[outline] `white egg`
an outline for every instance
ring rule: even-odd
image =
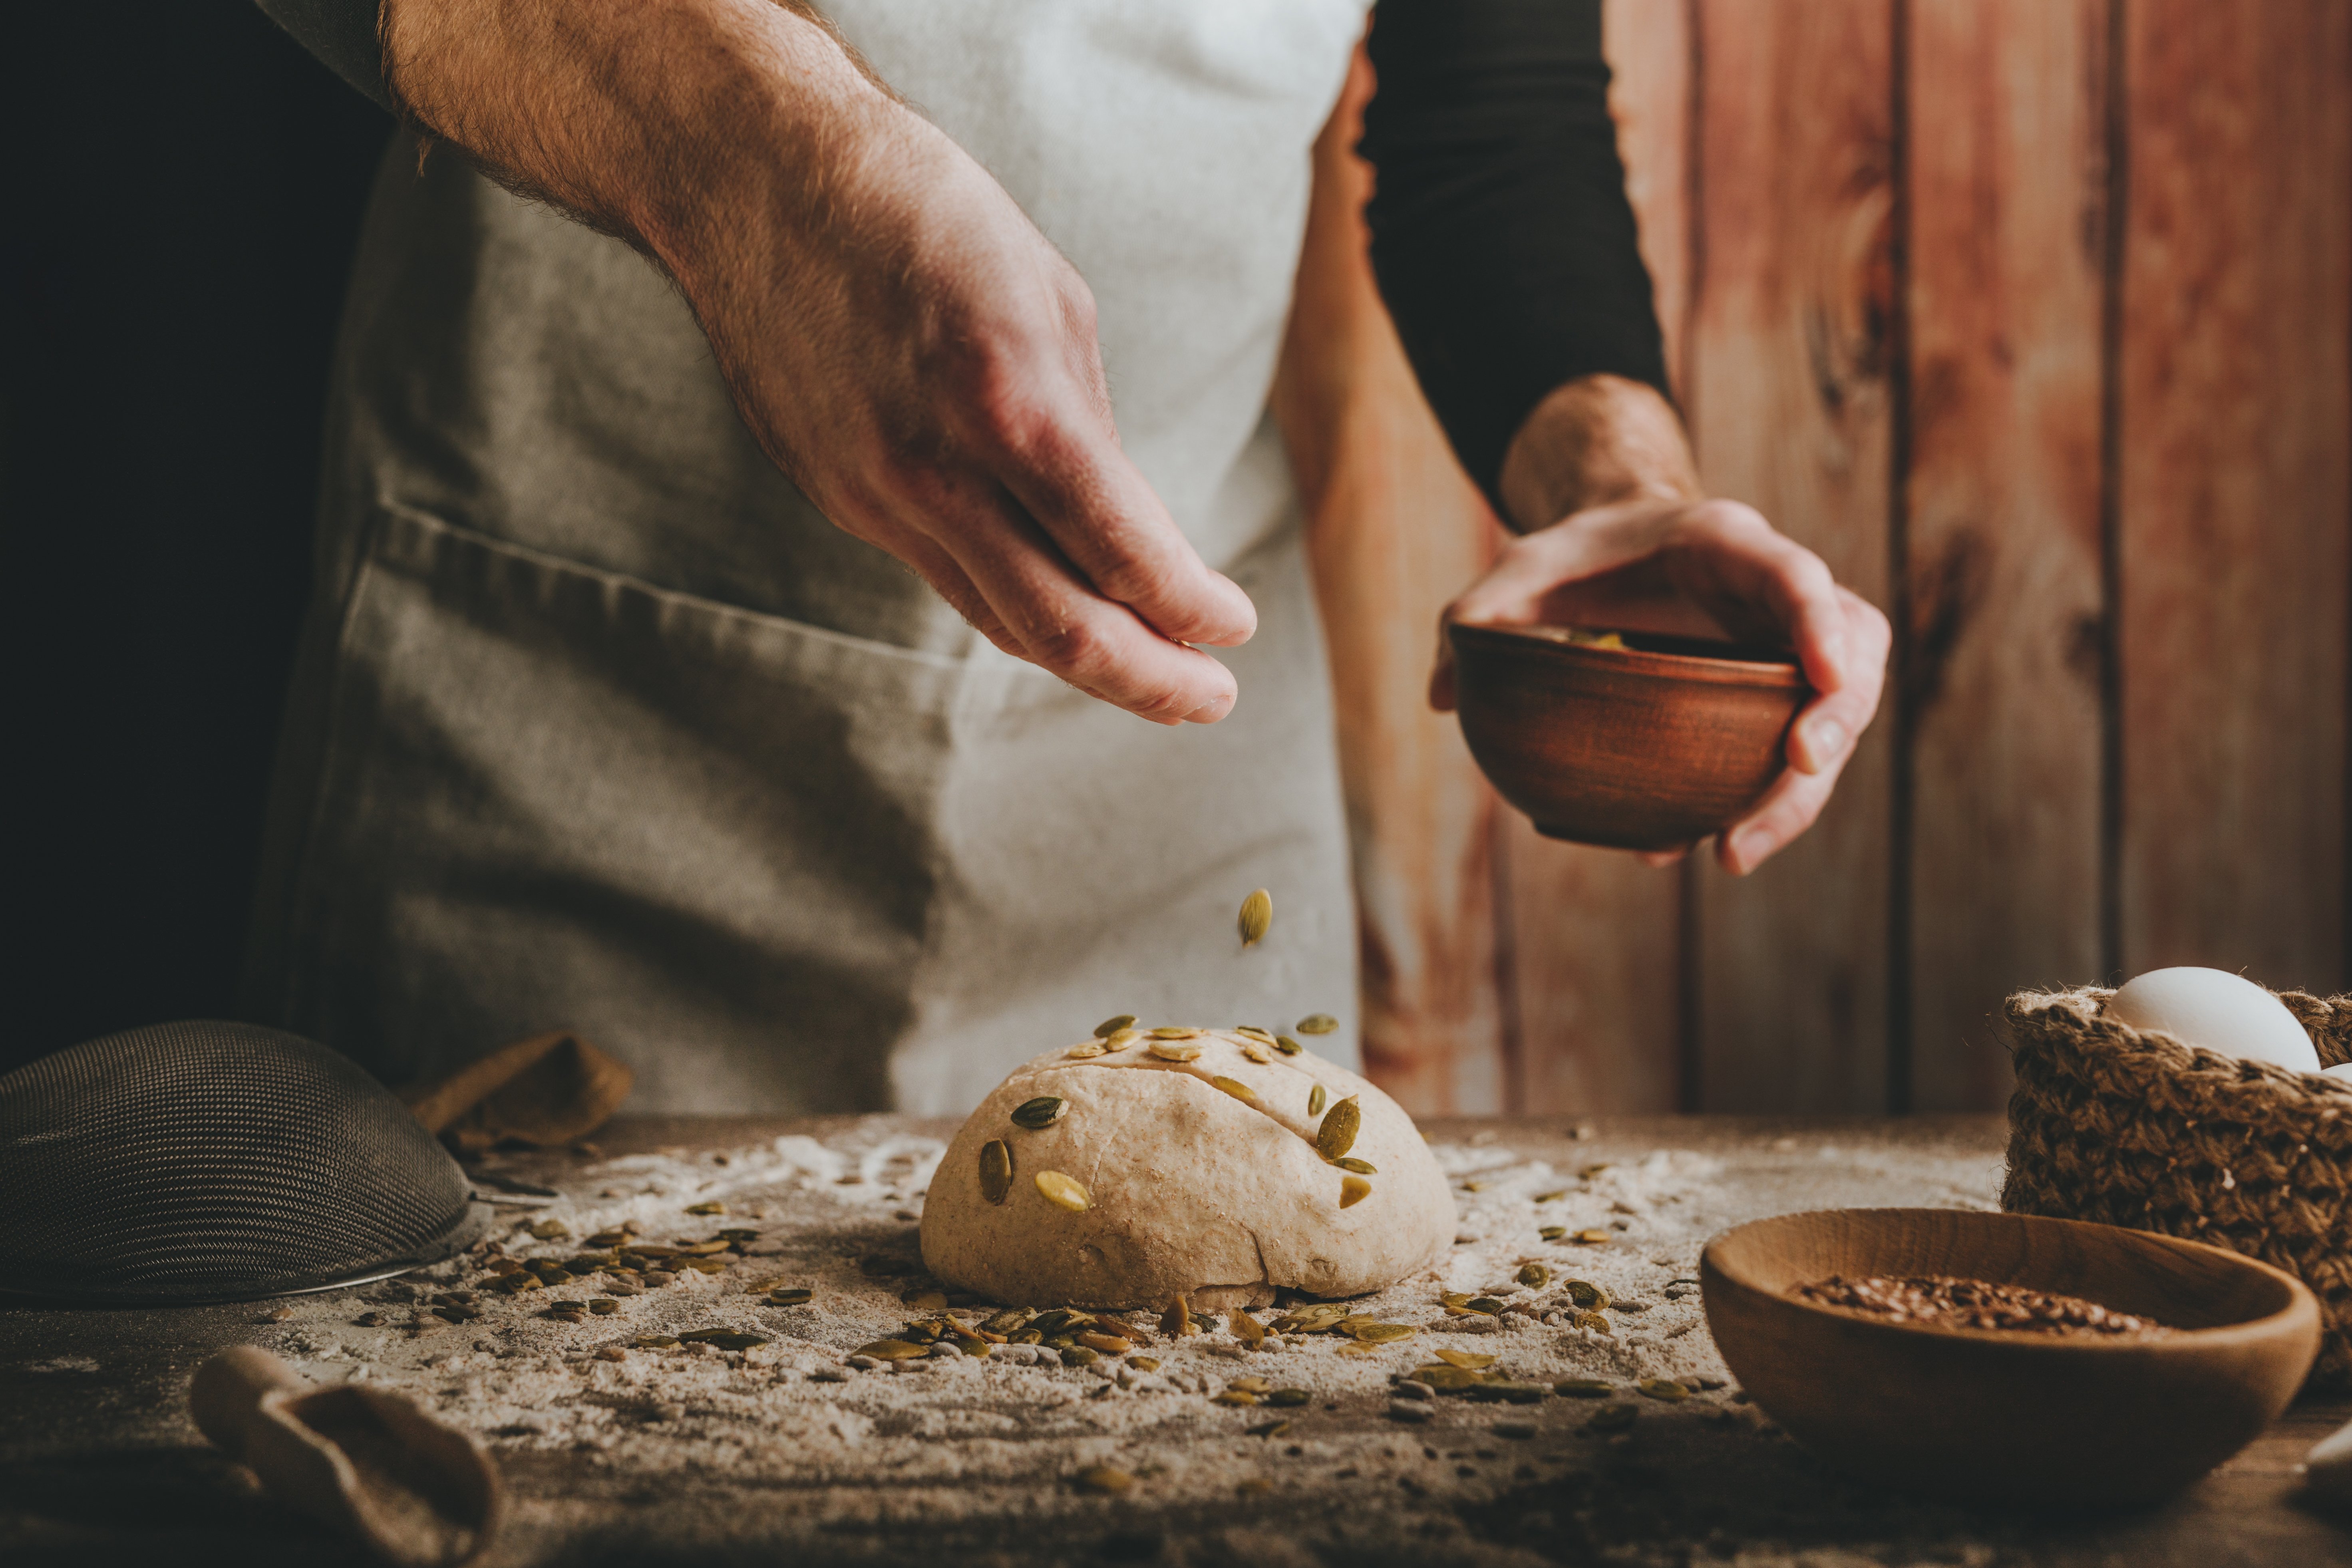
[[[2238,975],[2207,968],[2176,967],[2149,972],[2127,983],[2107,1002],[2107,1015],[2139,1030],[2159,1030],[2187,1043],[2221,1054],[2267,1062],[2299,1072],[2319,1072],[2319,1060],[2309,1037],[2292,1013],[2264,988]]]

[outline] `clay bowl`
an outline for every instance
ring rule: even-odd
[[[2314,1295],[2293,1276],[2224,1249],[2132,1230],[2069,1220],[1935,1209],[1858,1209],[1796,1214],[1742,1226],[1711,1240],[1700,1261],[1706,1320],[1718,1348],[1751,1398],[1807,1448],[1857,1477],[1895,1489],[1971,1503],[2102,1510],[2151,1504],[2183,1489],[2259,1436],[2294,1397],[2319,1349],[2321,1316]],[[2080,1297],[2185,1331],[2164,1338],[2135,1341],[1926,1327],[1801,1300],[1790,1289],[1836,1275],[1943,1275],[1979,1279]]]
[[[1788,727],[1811,691],[1796,664],[1785,655],[1727,644],[1644,633],[1624,632],[1625,649],[1595,648],[1569,642],[1560,628],[1456,624],[1446,628],[1456,660],[1456,699],[1463,731],[1475,759],[1499,793],[1548,837],[1621,848],[1662,849],[1689,845],[1738,821],[1783,770]]]

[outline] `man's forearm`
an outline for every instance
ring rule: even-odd
[[[385,0],[382,20],[386,82],[401,108],[434,136],[457,145],[501,182],[558,205],[675,266],[710,213],[772,214],[792,223],[822,200],[819,150],[889,101],[826,26],[794,9],[756,0]]]
[[[1696,500],[1703,495],[1681,417],[1662,395],[1645,384],[1605,374],[1579,377],[1558,387],[1530,413],[1507,447],[1498,482],[1508,524],[1521,533],[1548,526],[1579,510],[1644,495],[1662,500]]]

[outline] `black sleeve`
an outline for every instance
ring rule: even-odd
[[[1367,208],[1375,275],[1423,387],[1466,469],[1498,509],[1497,479],[1508,443],[1537,404],[1567,380],[1603,372],[1646,383],[1670,396],[1662,344],[1607,100],[1610,74],[1601,54],[1601,0],[1378,0],[1368,47],[1378,79],[1359,149],[1376,170],[1376,192]]]
[[[388,110],[393,107],[383,81],[378,32],[379,0],[257,0],[260,8],[314,56],[357,89]]]

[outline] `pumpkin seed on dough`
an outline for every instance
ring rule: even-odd
[[[1188,1038],[1155,1038],[1149,1043],[1148,1047],[1150,1055],[1160,1059],[1176,1062],[1192,1061],[1202,1055],[1202,1047],[1192,1040]]]
[[[1259,1097],[1249,1086],[1229,1077],[1213,1076],[1209,1080],[1212,1086],[1234,1098],[1249,1104],[1258,1104]]]
[[[1150,1038],[1160,1040],[1180,1040],[1194,1038],[1205,1032],[1197,1027],[1181,1026],[1164,1026],[1155,1027],[1149,1031]]]
[[[1328,1100],[1327,1090],[1324,1085],[1318,1083],[1311,1088],[1308,1098],[1307,1113],[1310,1117],[1320,1116]]]
[[[1088,1059],[1107,1054],[1111,1048],[1103,1039],[1094,1038],[1071,1047],[1065,1055],[1069,1058]]]
[[[1270,894],[1265,888],[1252,891],[1242,903],[1237,921],[1239,933],[1244,947],[1254,945],[1264,938],[1269,931],[1273,913]]]
[[[1377,1167],[1361,1159],[1350,1156],[1344,1156],[1328,1163],[1343,1170],[1364,1175],[1378,1174]]]
[[[1034,1180],[1035,1187],[1049,1202],[1073,1212],[1086,1212],[1091,1205],[1090,1195],[1083,1184],[1062,1173],[1049,1170],[1038,1172]]]
[[[992,1205],[1005,1203],[1011,1188],[1014,1167],[1009,1145],[1003,1140],[991,1140],[982,1147],[979,1161],[980,1185],[984,1200]]]
[[[1011,1112],[1011,1119],[1016,1125],[1027,1130],[1037,1131],[1052,1125],[1068,1113],[1068,1102],[1062,1098],[1051,1095],[1036,1097],[1025,1101]]]
[[[1302,1053],[1304,1048],[1298,1042],[1286,1036],[1276,1036],[1275,1042],[1276,1047],[1284,1054],[1295,1056]]]
[[[1244,1044],[1241,1048],[1245,1058],[1255,1063],[1262,1065],[1270,1064],[1273,1058],[1265,1046],[1253,1042]]]
[[[1260,1026],[1236,1026],[1233,1032],[1255,1037],[1270,1044],[1276,1037],[1272,1032]]]
[[[1335,1032],[1339,1028],[1338,1019],[1328,1014],[1318,1013],[1300,1019],[1295,1026],[1297,1033],[1307,1035],[1324,1035]]]
[[[1120,1014],[1108,1018],[1095,1027],[1093,1033],[1096,1037],[1106,1039],[1123,1031],[1132,1028],[1137,1023],[1136,1016],[1129,1014]]]
[[[1352,1206],[1370,1194],[1371,1184],[1360,1176],[1350,1174],[1342,1178],[1339,1200],[1339,1206],[1343,1209]]]
[[[1131,1028],[1119,1031],[1108,1037],[1104,1042],[1110,1051],[1116,1052],[1125,1049],[1141,1037],[1143,1031]]]
[[[1351,1096],[1333,1106],[1318,1128],[1316,1142],[1318,1152],[1328,1161],[1334,1161],[1349,1153],[1356,1140],[1360,1125],[1360,1112],[1355,1097]]]

